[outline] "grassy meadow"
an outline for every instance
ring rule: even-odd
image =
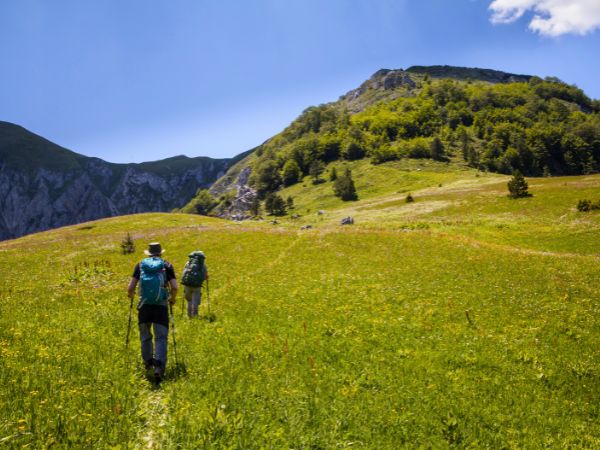
[[[230,449],[439,448],[600,448],[600,311],[599,292],[600,212],[578,213],[574,207],[580,198],[600,199],[600,176],[528,179],[533,197],[516,200],[506,199],[506,177],[461,169],[448,172],[444,164],[428,162],[421,167],[401,167],[402,162],[362,167],[359,161],[352,166],[360,201],[345,204],[330,195],[330,181],[304,190],[300,183],[281,192],[294,197],[299,219],[283,218],[278,225],[255,221],[236,223],[186,214],[145,214],[100,220],[0,243],[0,448],[226,448]],[[124,349],[130,303],[124,292],[133,269],[148,242],[160,240],[179,276],[189,251],[203,249],[210,272],[210,309],[217,320],[190,320],[181,313],[182,291],[174,308],[178,365],[171,343],[167,377],[158,389],[144,375],[139,355],[138,332],[134,316],[129,349]],[[119,244],[128,231],[137,244],[136,254],[121,255]],[[354,215],[355,226],[340,227],[339,218]],[[410,191],[416,200],[409,205],[403,200]],[[205,294],[201,313],[208,313]]]

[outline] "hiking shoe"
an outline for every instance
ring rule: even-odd
[[[160,361],[155,361],[154,374],[155,379],[158,384],[162,379],[164,375],[165,367],[164,369],[164,364]]]

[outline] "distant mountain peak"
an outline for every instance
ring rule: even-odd
[[[369,79],[364,82],[357,88],[340,97],[340,100],[346,100],[351,102],[361,96],[370,89],[378,91],[383,91],[392,90],[404,86],[408,89],[412,89],[416,87],[416,83],[407,72],[401,69],[380,69],[372,75]]]
[[[412,66],[407,69],[390,69],[382,68],[377,71],[357,88],[352,90],[341,96],[339,100],[345,102],[348,109],[351,113],[359,112],[370,104],[383,99],[391,99],[404,95],[411,95],[412,91],[417,89],[425,76],[432,78],[447,78],[465,81],[469,80],[490,83],[528,82],[533,76],[514,74],[496,70],[442,65],[432,66]]]

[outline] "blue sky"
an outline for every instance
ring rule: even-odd
[[[600,98],[600,30],[600,0],[346,0],[0,0],[0,120],[11,121],[76,152],[115,162],[142,162],[176,155],[230,157],[259,144],[288,125],[305,107],[331,101],[358,85],[378,69],[440,64],[490,68],[518,73],[557,77],[583,88],[592,98]]]

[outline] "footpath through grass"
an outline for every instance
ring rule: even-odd
[[[598,259],[592,255],[535,254],[508,246],[481,245],[476,239],[424,229],[376,230],[364,227],[304,231],[258,224],[238,224],[186,215],[150,214],[104,220],[0,243],[0,411],[0,444],[8,448],[275,448],[537,448],[599,448],[600,358]],[[142,375],[135,325],[129,350],[124,351],[129,305],[124,288],[148,241],[160,240],[179,276],[188,252],[200,248],[207,253],[210,275],[212,322],[182,318],[180,302],[175,307],[178,358],[185,371],[171,372],[159,390]],[[119,255],[119,243],[129,230],[137,243],[136,255]],[[171,346],[169,368],[176,363]]]

